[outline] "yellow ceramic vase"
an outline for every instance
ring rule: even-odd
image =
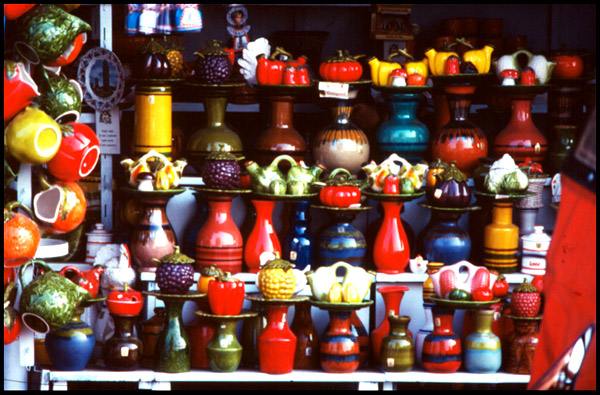
[[[500,202],[496,201],[493,203],[492,222],[485,227],[484,236],[484,265],[489,269],[504,273],[516,272],[518,263],[517,256],[519,237],[519,228],[512,223],[512,202]]]
[[[142,86],[136,87],[135,98],[134,148],[134,157],[141,157],[152,149],[164,155],[170,160],[172,160],[172,102],[171,87],[167,86]]]

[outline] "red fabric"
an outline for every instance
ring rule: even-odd
[[[534,358],[530,383],[531,387],[579,337],[590,324],[596,322],[596,195],[562,173],[561,178],[562,191],[560,205],[550,247],[547,256],[547,270],[544,282],[544,292],[545,302],[544,315],[539,334],[539,339]],[[596,343],[594,334],[575,385],[575,389],[596,390]]]

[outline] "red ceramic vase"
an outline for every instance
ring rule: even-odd
[[[523,162],[527,156],[534,162],[540,163],[544,161],[546,153],[548,149],[548,143],[546,138],[535,125],[532,120],[531,109],[533,95],[513,96],[511,118],[508,124],[496,137],[494,143],[494,157],[500,158],[503,154],[507,153],[518,163]]]
[[[216,321],[205,317],[197,316],[195,320],[185,327],[190,341],[190,364],[192,368],[203,369],[209,369],[210,367],[206,353],[206,347],[211,341],[215,333]],[[196,301],[199,309],[205,311],[209,311],[208,301],[206,298]]]
[[[294,362],[294,368],[299,369],[310,370],[317,369],[319,365],[319,341],[318,334],[311,319],[311,306],[308,301],[304,301],[295,305],[295,309],[294,318],[290,327],[297,339]]]
[[[229,272],[233,274],[240,272],[242,268],[243,239],[239,230],[232,218],[230,214],[231,203],[233,199],[232,195],[209,194],[207,197],[209,209],[209,213],[203,226],[198,233],[196,241],[196,270],[199,271],[214,264],[223,271]]]
[[[270,304],[267,308],[267,324],[265,328],[258,338],[259,368],[261,372],[272,374],[282,374],[289,373],[293,370],[296,345],[297,341],[296,337],[287,324],[287,316],[288,304]]]
[[[381,344],[384,337],[389,334],[390,326],[388,319],[388,316],[393,315],[400,315],[400,305],[405,292],[409,290],[409,288],[405,286],[387,286],[376,289],[381,295],[383,299],[385,307],[385,314],[384,318],[377,328],[372,331],[371,336],[371,342],[373,349],[374,360],[379,362],[379,358],[381,349]],[[408,335],[412,337],[412,333],[408,331]]]
[[[458,168],[469,177],[479,164],[479,158],[488,156],[488,144],[485,135],[481,129],[468,119],[471,102],[471,97],[476,90],[476,86],[457,86],[451,85],[444,87],[448,100],[451,117],[450,121],[439,130],[432,139],[431,146],[431,160],[440,159],[445,162],[449,163],[455,161]]]
[[[360,364],[360,346],[358,340],[351,330],[351,311],[330,311],[330,320],[328,329],[324,334],[321,340],[320,349],[320,360],[322,369],[329,373],[351,373],[357,370]]]
[[[281,258],[281,248],[279,240],[273,226],[272,213],[276,203],[274,200],[251,200],[256,210],[256,222],[247,240],[244,250],[244,260],[250,273],[256,273],[259,271],[261,254],[267,252],[278,253]]]
[[[405,268],[409,264],[410,253],[408,240],[400,216],[403,202],[387,202],[380,202],[384,211],[384,215],[381,226],[376,237],[373,248],[373,260],[378,272],[392,274],[403,273]]]
[[[422,354],[422,365],[428,372],[439,373],[454,373],[460,368],[462,359],[461,342],[459,336],[452,331],[452,325],[454,314],[454,310],[434,306],[432,309],[434,329],[424,340]]]

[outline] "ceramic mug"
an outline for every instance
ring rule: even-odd
[[[40,72],[35,74],[40,84],[41,95],[39,99],[39,103],[40,109],[44,111],[59,123],[76,122],[79,118],[81,112],[83,92],[81,87],[77,81],[73,80],[69,80],[63,76],[45,70],[45,68],[39,68]]]
[[[72,122],[61,126],[63,134],[59,150],[53,158],[47,163],[47,167],[50,174],[58,179],[68,181],[76,181],[89,175],[95,167],[98,161],[100,154],[100,146],[99,139],[91,128],[84,124]]]
[[[59,125],[43,111],[32,107],[27,107],[12,119],[5,131],[5,141],[11,155],[22,163],[39,165],[48,162],[57,153],[61,143],[62,135]]]
[[[36,84],[27,71],[23,63],[9,60],[4,60],[4,121],[6,122],[11,119],[31,103],[32,99],[41,95]]]
[[[51,184],[44,178],[41,172],[40,181],[44,190],[35,195],[33,201],[33,206],[34,212],[42,227],[50,233],[58,234],[70,232],[77,228],[84,221],[87,208],[87,202],[82,188],[75,182],[57,180],[55,184]]]

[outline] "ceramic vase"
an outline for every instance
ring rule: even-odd
[[[199,271],[203,268],[215,265],[223,271],[229,272],[233,274],[242,271],[242,259],[244,248],[242,236],[230,213],[231,206],[234,195],[228,194],[220,194],[212,193],[207,195],[209,210],[205,223],[199,231],[196,240],[196,251],[195,255],[196,263],[196,270]]]
[[[388,201],[380,202],[384,210],[384,216],[373,246],[373,260],[378,272],[392,274],[403,273],[409,263],[410,255],[410,248],[407,236],[401,221],[400,214],[404,202]]]
[[[328,211],[332,220],[332,224],[323,230],[319,235],[317,252],[320,266],[329,266],[339,261],[343,261],[354,266],[364,266],[367,246],[366,240],[361,231],[352,224],[352,222],[356,216],[356,212],[349,210],[334,210],[332,209]]]
[[[544,161],[548,147],[548,142],[544,135],[535,125],[532,119],[531,108],[534,95],[513,96],[512,105],[512,113],[511,118],[508,124],[496,137],[494,141],[494,156],[500,159],[506,152],[514,159],[516,163],[523,163],[528,156],[534,162],[540,163]]]
[[[387,372],[405,372],[409,371],[413,368],[415,361],[415,346],[412,338],[408,333],[408,325],[410,321],[410,317],[404,316],[391,315],[387,317],[390,322],[390,333],[384,337],[381,344],[380,365],[383,370]]]
[[[142,157],[152,149],[164,155],[170,160],[172,160],[172,91],[170,86],[149,86],[137,85],[135,91],[134,145],[134,157]]]
[[[206,352],[207,346],[212,339],[215,333],[215,321],[206,317],[197,316],[196,319],[186,326],[186,331],[188,334],[190,341],[191,354],[190,355],[190,363],[192,368],[201,369],[207,369],[210,367]],[[198,309],[204,311],[210,311],[207,298],[197,301]]]
[[[494,310],[477,310],[475,313],[475,328],[473,332],[466,337],[464,344],[464,366],[467,371],[474,373],[495,373],[500,369],[502,362],[502,354],[500,338],[492,332],[492,324],[495,312]]]
[[[484,234],[484,264],[488,269],[497,271],[500,273],[508,273],[517,271],[518,261],[517,257],[519,242],[519,228],[512,223],[512,209],[513,203],[509,202],[494,201],[492,212],[492,222],[485,227]]]
[[[420,93],[408,93],[404,94],[388,94],[384,96],[389,109],[389,119],[381,124],[377,130],[376,135],[377,148],[379,152],[379,159],[383,160],[393,153],[395,153],[404,158],[413,164],[420,162],[424,158],[428,147],[429,139],[429,130],[416,116],[416,112],[420,101],[424,96]]]
[[[468,118],[471,102],[471,98],[477,87],[468,85],[462,86],[445,86],[451,116],[451,120],[436,132],[431,141],[431,160],[439,158],[443,161],[448,163],[455,161],[457,166],[467,177],[471,177],[473,170],[479,165],[479,158],[487,156],[488,152],[488,144],[484,132]]]
[[[425,322],[422,328],[421,327],[414,337],[415,343],[415,357],[416,363],[422,366],[422,356],[423,344],[425,339],[434,329],[432,311],[432,307],[435,305],[431,303],[423,303],[424,312],[425,316]]]
[[[267,325],[258,338],[259,370],[264,373],[275,374],[281,374],[290,373],[293,369],[297,338],[287,324],[287,316],[288,304],[267,304]]]
[[[379,325],[371,332],[371,342],[374,360],[378,362],[380,361],[381,346],[383,338],[389,334],[390,326],[389,317],[393,315],[400,316],[400,308],[401,302],[405,293],[409,288],[405,286],[386,286],[377,288],[377,290],[381,295],[383,299],[385,307],[385,316]],[[408,330],[408,334],[412,337],[412,333]]]
[[[353,335],[357,338],[359,345],[359,368],[365,367],[369,364],[371,352],[371,344],[370,337],[368,333],[366,328],[362,322],[356,311],[352,311],[350,319],[351,325],[351,330]]]
[[[458,211],[453,211],[439,210],[431,209],[438,212],[438,222],[429,229],[424,235],[423,246],[426,260],[443,263],[447,266],[463,260],[469,260],[471,249],[471,240],[468,232],[461,228],[458,222],[464,212]]]
[[[256,219],[254,227],[249,235],[243,250],[244,261],[250,273],[258,273],[261,262],[261,254],[265,253],[281,254],[281,247],[279,239],[273,225],[272,214],[277,201],[273,200],[265,200],[251,199],[256,211]]]
[[[364,132],[352,123],[350,119],[352,108],[350,102],[339,100],[333,110],[334,122],[323,129],[314,137],[312,153],[315,163],[322,164],[328,169],[344,168],[348,170],[352,175],[356,176],[361,170],[361,165],[370,159],[370,147],[368,139]]]
[[[236,336],[236,328],[240,318],[236,316],[223,316],[215,319],[217,319],[216,331],[210,343],[207,345],[206,352],[210,368],[213,372],[232,372],[236,370],[241,362],[242,354],[242,347]]]
[[[294,317],[290,327],[297,339],[296,348],[294,356],[294,369],[313,370],[319,368],[319,338],[311,317],[311,306],[307,301],[303,301],[295,305]]]
[[[360,348],[358,340],[352,333],[350,320],[351,316],[351,311],[333,311],[329,311],[330,318],[328,330],[323,334],[320,345],[320,356],[321,368],[328,373],[350,373],[356,371],[360,364]]]
[[[185,299],[181,298],[162,297],[166,307],[166,322],[157,340],[155,351],[155,370],[159,372],[174,373],[186,372],[190,370],[190,354],[191,350],[189,338],[185,329],[182,316],[182,312]]]
[[[533,319],[522,319],[514,318],[514,331],[510,333],[507,337],[505,348],[505,361],[504,368],[507,373],[518,374],[531,374],[533,363],[534,354],[538,343],[538,330],[539,320]]]
[[[283,258],[294,264],[296,269],[302,270],[308,265],[314,265],[315,240],[310,228],[310,201],[303,201],[301,202],[296,202],[292,204],[292,215],[290,228],[283,239],[282,245],[283,253]]]
[[[434,287],[433,280],[431,276],[439,271],[444,265],[442,262],[427,262],[427,278],[423,284],[422,291],[422,297],[423,301],[427,303],[430,297],[436,297],[436,293]]]
[[[454,310],[435,306],[432,309],[434,328],[433,332],[424,339],[422,355],[422,365],[428,372],[437,373],[454,373],[461,367],[462,351],[460,338],[452,330],[452,323],[454,315]]]
[[[137,316],[130,316],[111,314],[115,324],[115,332],[113,337],[105,342],[103,349],[104,361],[109,369],[118,370],[136,370],[140,368],[142,360],[143,346],[141,340],[136,337],[134,333],[134,325]]]
[[[84,370],[91,358],[95,343],[95,337],[91,328],[88,324],[81,320],[82,308],[77,308],[69,323],[61,328],[50,331],[46,336],[45,342],[47,353],[55,368],[59,370],[68,371],[79,371]]]
[[[242,360],[242,364],[247,367],[255,369],[258,369],[259,358],[258,353],[258,338],[266,326],[267,322],[265,305],[254,300],[251,300],[251,311],[257,312],[257,315],[249,318],[243,321],[241,336],[241,341],[243,349]]]
[[[130,248],[132,257],[137,270],[152,272],[156,271],[158,264],[151,259],[155,258],[159,258],[174,252],[174,246],[178,244],[175,233],[167,216],[166,209],[170,196],[157,195],[153,195],[151,191],[144,194],[140,194],[143,206],[140,221],[134,230],[130,240]]]

